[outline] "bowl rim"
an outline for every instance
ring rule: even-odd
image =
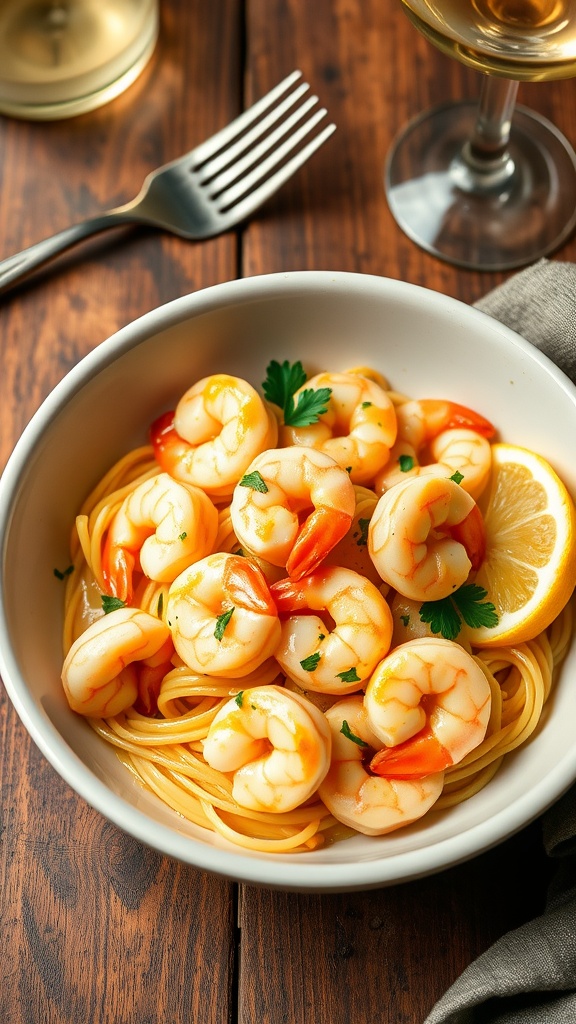
[[[313,863],[301,854],[287,862],[283,855],[255,856],[236,849],[210,845],[158,822],[151,824],[147,815],[105,785],[72,750],[54,724],[42,715],[21,674],[8,630],[4,591],[5,546],[10,524],[12,502],[18,491],[29,455],[64,404],[94,376],[142,341],[185,320],[227,306],[284,295],[288,290],[311,293],[345,287],[359,294],[377,287],[384,294],[413,301],[420,293],[435,308],[485,321],[526,354],[576,400],[576,387],[549,357],[505,325],[472,306],[427,287],[395,279],[349,272],[308,270],[259,275],[223,282],[172,300],[153,309],[116,331],[82,358],[59,381],[32,416],[15,445],[0,479],[0,672],[7,693],[19,717],[41,753],[68,785],[101,815],[145,845],[189,865],[232,880],[283,891],[339,892],[374,888],[407,881],[447,869],[491,849],[533,821],[564,793],[576,778],[576,757],[565,756],[542,780],[534,801],[534,788],[508,808],[458,834],[419,849],[400,853],[359,863]]]

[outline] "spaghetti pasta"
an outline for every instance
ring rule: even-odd
[[[252,810],[233,798],[234,769],[221,772],[204,757],[204,746],[215,719],[226,718],[228,708],[242,709],[243,694],[281,687],[300,704],[306,703],[306,691],[283,672],[273,654],[266,652],[260,664],[251,664],[249,671],[225,678],[196,670],[171,648],[169,664],[151,665],[147,687],[154,695],[152,711],[144,714],[137,701],[117,714],[87,715],[90,725],[102,740],[112,745],[134,778],[176,812],[203,829],[211,830],[239,847],[266,852],[304,852],[351,835],[355,830],[335,817],[316,789],[291,810]],[[490,716],[482,739],[470,752],[446,769],[441,794],[427,814],[447,809],[479,792],[494,776],[505,758],[530,738],[537,729],[573,633],[573,604],[569,602],[547,629],[527,642],[496,648],[471,648],[463,635],[462,642],[485,677],[490,697]],[[126,454],[99,481],[79,511],[71,539],[72,570],[66,582],[63,642],[65,657],[81,635],[107,612],[111,599],[103,557],[107,537],[119,510],[138,487],[160,472],[152,445],[145,445]],[[380,593],[390,602],[395,593],[380,579],[368,557],[367,528],[379,498],[368,484],[354,487],[356,507],[349,532],[324,555],[327,566],[346,568],[380,586]],[[210,552],[248,560],[262,579],[262,593],[274,593],[274,584],[286,574],[284,566],[272,565],[238,542],[230,515],[230,495],[218,499],[218,529]],[[168,617],[173,581],[148,579],[137,560],[130,606],[170,625]],[[217,615],[211,628],[217,645],[229,642],[231,617],[238,614],[233,603]],[[339,700],[337,685],[332,692],[309,695],[316,716]],[[340,674],[346,681],[346,692],[354,692],[354,638],[346,638],[351,645],[350,664]],[[343,723],[343,735],[361,748],[371,746],[364,740]],[[249,472],[246,478],[254,489],[253,501],[258,502],[259,480]],[[319,542],[313,528],[305,543],[311,549]],[[395,407],[406,398],[390,393]],[[326,521],[322,522],[323,549],[326,545]],[[297,593],[310,591],[305,578]],[[141,667],[133,667],[137,687]],[[302,520],[304,505],[302,501],[296,513]],[[366,680],[355,692],[362,698]],[[288,712],[288,729],[294,726]],[[329,768],[322,773],[330,780]],[[262,745],[254,756],[262,756]]]

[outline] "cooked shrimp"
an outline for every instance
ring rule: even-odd
[[[240,555],[244,555],[245,553],[233,529],[230,513],[230,506],[229,505],[219,510],[218,516],[219,520],[219,527],[213,550]],[[250,558],[264,574],[269,585],[285,577],[285,567],[275,566],[250,552]]]
[[[405,780],[381,777],[371,774],[365,762],[370,755],[382,745],[370,726],[362,696],[350,696],[338,702],[325,712],[332,736],[332,753],[330,769],[319,788],[319,795],[333,816],[356,831],[369,835],[381,835],[408,825],[422,816],[431,808],[442,792],[444,772],[431,774],[424,778]]]
[[[329,768],[331,744],[330,731],[322,712],[297,694],[275,685],[265,685],[242,691],[219,710],[210,726],[203,748],[204,757],[211,767],[226,773],[233,773],[233,797],[240,806],[253,810],[280,813],[294,809],[312,796]]]
[[[448,400],[430,399],[408,400],[396,406],[396,412],[398,431],[398,440],[407,442],[417,451],[443,431],[453,428],[469,428],[489,439],[495,435],[495,428],[488,420],[473,410]]]
[[[295,395],[296,401],[300,392],[328,388],[331,392],[326,412],[321,414],[315,424],[303,427],[281,427],[280,440],[282,444],[298,444],[315,448],[328,454],[343,468],[347,470],[353,483],[369,483],[388,459],[390,450],[396,438],[396,414],[392,403],[385,390],[372,380],[354,373],[321,373],[309,379]]]
[[[376,491],[381,494],[392,486],[414,476],[431,475],[450,478],[455,474],[460,474],[459,485],[477,501],[488,481],[491,467],[491,447],[488,439],[474,429],[460,428],[453,428],[442,432],[430,441],[429,447],[430,455],[434,461],[420,465],[417,452],[408,442],[400,441],[392,449],[388,465],[377,475],[374,486]]]
[[[280,636],[280,622],[265,579],[260,570],[246,558],[217,551],[185,569],[171,585],[168,594],[165,617],[171,629],[174,645],[182,660],[194,671],[227,678],[236,678],[252,671],[273,655]]]
[[[104,547],[102,563],[103,575],[111,594],[130,604],[134,569],[139,567],[148,578],[160,582],[172,582],[187,565],[206,555],[212,548],[218,530],[218,513],[212,502],[200,488],[178,482],[166,473],[160,473],[137,486],[124,500],[110,525]]]
[[[240,378],[224,374],[218,374],[200,379],[181,398],[174,413],[166,413],[153,423],[151,430],[151,440],[159,465],[175,478],[201,487],[213,497],[229,496],[250,463],[257,454],[276,445],[278,432],[277,421],[271,409],[250,384]]]
[[[355,509],[355,493],[348,474],[329,456],[312,448],[292,446],[263,452],[248,466],[246,474],[234,490],[230,510],[233,529],[243,549],[277,566],[285,567],[290,576],[297,579],[314,569],[349,529]]]
[[[452,428],[441,433],[430,442],[430,450],[436,464],[445,467],[450,474],[461,474],[460,486],[476,500],[482,493],[489,479],[492,459],[491,446],[487,438],[477,431],[464,428]]]
[[[65,659],[62,671],[62,682],[70,707],[75,711],[87,717],[113,717],[140,700],[143,710],[148,713],[153,709],[153,691],[157,692],[162,678],[171,667],[173,647],[169,628],[159,619],[139,609],[123,607],[113,611],[93,622],[72,645]]]
[[[479,663],[457,643],[438,637],[413,640],[396,648],[381,662],[367,686],[364,701],[370,725],[381,741],[387,745],[376,754],[371,763],[371,769],[382,776],[405,778],[418,777],[441,771],[461,760],[484,739],[490,715],[491,695],[489,683]]]
[[[271,593],[281,616],[288,612],[288,618],[283,620],[280,641],[274,654],[283,671],[307,689],[330,694],[345,694],[357,691],[389,649],[392,632],[392,617],[387,602],[375,586],[353,570],[327,565],[297,581],[287,579],[272,585]]]
[[[421,477],[408,480],[390,489],[380,499],[371,520],[368,533],[369,554],[381,577],[403,596],[422,601],[434,601],[448,596],[466,581],[471,569],[478,569],[485,554],[485,532],[482,516],[473,498],[452,480],[433,477]]]

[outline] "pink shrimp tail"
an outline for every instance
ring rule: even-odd
[[[439,742],[430,729],[426,728],[420,732],[414,737],[394,747],[385,747],[376,753],[370,763],[370,770],[378,776],[402,779],[421,778],[444,770],[454,763],[452,756],[446,748]]]
[[[305,521],[285,566],[289,575],[293,580],[298,580],[314,570],[347,533],[352,523],[352,514],[337,509],[320,506],[311,513]]]
[[[434,399],[421,399],[418,403],[424,413],[429,419],[432,426],[430,437],[444,430],[464,427],[475,431],[488,439],[492,438],[496,432],[494,425],[480,414],[465,406],[447,400],[441,401]]]
[[[109,534],[106,540],[102,556],[102,571],[108,594],[121,600],[127,604],[131,602],[133,590],[133,574],[136,563],[135,556],[125,548],[113,543]]]
[[[481,511],[475,504],[469,514],[458,524],[450,528],[450,536],[464,546],[473,570],[478,570],[484,560],[486,552],[486,537],[485,526]]]
[[[223,589],[234,606],[238,606],[250,611],[273,616],[277,615],[277,610],[264,575],[253,563],[240,556],[231,556],[226,562],[223,575]]]
[[[175,471],[189,452],[191,447],[177,432],[174,426],[174,411],[170,411],[163,414],[152,423],[149,434],[156,461],[165,472],[175,475]]]
[[[317,583],[317,573],[315,572],[298,580],[286,578],[276,582],[271,586],[271,593],[279,613],[291,614],[296,611],[309,609],[308,596],[309,589]]]

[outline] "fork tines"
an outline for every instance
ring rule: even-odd
[[[327,112],[325,108],[317,108],[318,96],[307,95],[310,85],[301,81],[301,71],[295,71],[219,132],[193,150],[191,170],[198,184],[220,211],[228,211],[243,199],[248,212],[279,188],[328,138],[336,129],[335,123],[319,127]]]

